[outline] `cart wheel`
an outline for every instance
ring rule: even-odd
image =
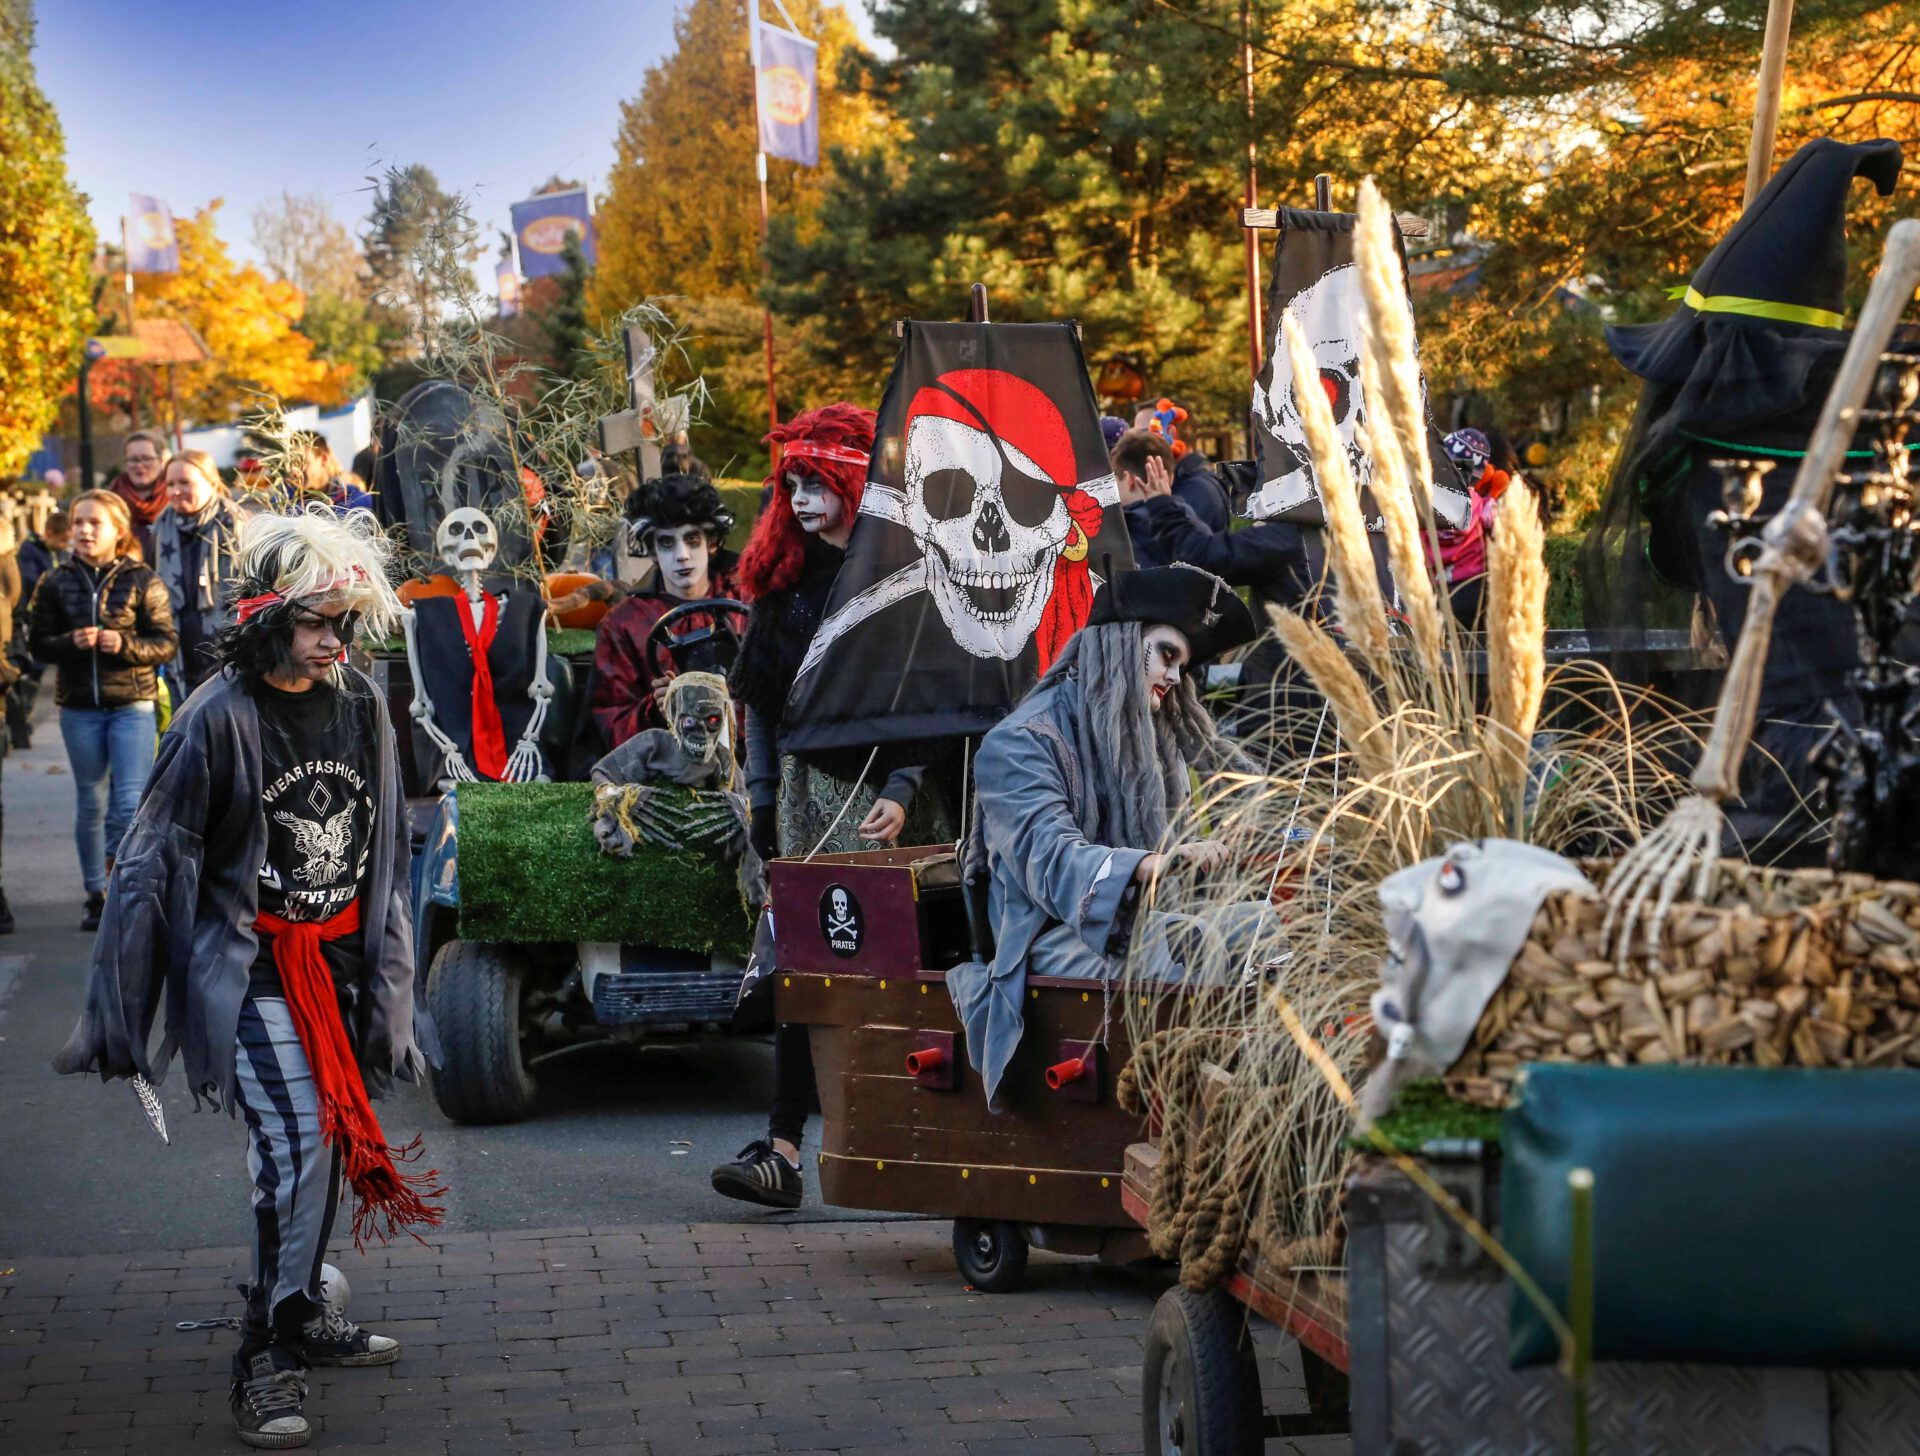
[[[952,1242],[958,1269],[968,1284],[978,1291],[990,1293],[1012,1292],[1023,1283],[1028,1262],[1029,1246],[1018,1226],[1008,1221],[992,1221],[962,1218],[954,1220]]]
[[[1220,1290],[1198,1293],[1176,1286],[1158,1299],[1145,1343],[1142,1398],[1144,1447],[1149,1456],[1260,1456],[1265,1437],[1258,1371],[1243,1308]]]
[[[527,1068],[522,1001],[523,973],[519,962],[498,946],[452,940],[440,948],[431,965],[427,985],[427,1002],[442,1041],[442,1065],[432,1072],[434,1098],[444,1114],[457,1123],[502,1123],[522,1120],[533,1107],[535,1083]]]

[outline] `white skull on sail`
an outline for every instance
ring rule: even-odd
[[[1371,457],[1360,441],[1369,415],[1359,372],[1358,322],[1362,303],[1356,267],[1348,263],[1330,270],[1288,302],[1287,308],[1310,343],[1320,372],[1314,382],[1294,380],[1281,355],[1272,360],[1266,377],[1256,379],[1253,400],[1255,414],[1267,431],[1293,455],[1296,464],[1269,477],[1249,504],[1248,514],[1267,519],[1315,501],[1319,494],[1295,390],[1316,385],[1325,391],[1357,485],[1364,490],[1371,482]]]

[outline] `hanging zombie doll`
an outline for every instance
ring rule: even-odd
[[[424,775],[443,790],[463,781],[542,782],[551,776],[539,742],[553,688],[547,675],[544,603],[536,592],[487,590],[482,577],[494,564],[500,541],[493,520],[484,511],[464,505],[447,513],[434,536],[438,555],[462,585],[461,596],[418,598],[403,621],[414,690],[413,716],[431,747],[432,764]]]
[[[734,709],[724,678],[709,672],[688,672],[674,677],[664,689],[661,706],[670,726],[641,731],[601,759],[592,770],[595,837],[604,852],[626,858],[638,839],[670,849],[696,849],[738,859],[747,850],[748,811],[734,746]]]
[[[1083,357],[1070,325],[910,324],[880,411],[877,443],[849,549],[824,618],[805,655],[787,708],[783,749],[826,748],[983,732],[1001,717],[1048,667],[1085,619],[1103,571],[1131,566],[1131,554]]]

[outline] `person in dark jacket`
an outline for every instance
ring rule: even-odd
[[[55,668],[61,729],[74,777],[77,803],[75,834],[86,900],[83,930],[98,929],[108,871],[155,759],[158,668],[173,658],[178,643],[165,586],[141,561],[130,515],[118,493],[86,491],[72,505],[74,558],[40,577],[31,608],[30,646],[33,656]]]
[[[218,633],[231,622],[231,599],[237,580],[236,534],[239,514],[223,493],[214,459],[204,451],[184,450],[168,463],[165,476],[170,503],[155,523],[153,565],[167,587],[180,641],[171,682],[179,684],[182,701],[217,669],[212,644]]]
[[[353,1192],[355,1242],[438,1225],[442,1187],[389,1144],[370,1102],[397,1077],[417,1079],[437,1049],[430,1022],[415,1010],[408,825],[395,740],[382,692],[340,659],[359,631],[390,634],[401,611],[388,580],[389,547],[369,512],[340,521],[323,505],[301,514],[253,516],[239,536],[242,584],[234,624],[216,640],[224,668],[189,699],[168,733],[113,872],[83,1015],[53,1064],[56,1072],[158,1081],[179,1050],[193,1094],[245,1118],[254,1225],[253,1269],[229,1399],[244,1444],[279,1449],[306,1445],[311,1433],[303,1409],[309,1368],[388,1365],[400,1356],[399,1341],[358,1328],[321,1290],[321,1269],[344,1182]],[[158,1055],[148,1053],[154,1014],[164,1004],[167,1024]]]
[[[1153,532],[1145,504],[1147,500],[1146,479],[1150,466],[1157,469],[1173,498],[1183,503],[1196,521],[1208,532],[1227,532],[1230,522],[1226,492],[1201,459],[1199,470],[1180,471],[1185,460],[1199,457],[1191,450],[1177,460],[1165,436],[1147,429],[1132,429],[1121,435],[1110,452],[1137,566],[1146,569],[1172,564]]]
[[[107,488],[120,496],[128,509],[133,533],[144,559],[152,559],[152,526],[168,502],[163,480],[168,451],[165,434],[155,431],[137,431],[128,436],[124,449],[122,471],[111,480]]]
[[[50,514],[41,532],[29,532],[16,555],[21,588],[9,649],[22,673],[6,693],[6,722],[11,748],[24,751],[32,746],[32,717],[46,665],[32,658],[28,638],[28,607],[41,576],[69,557],[70,535],[69,519],[63,510]]]
[[[647,587],[632,594],[605,616],[598,629],[593,672],[592,712],[608,751],[648,728],[667,726],[655,707],[654,677],[668,665],[663,648],[648,656],[647,638],[661,618],[684,602],[736,596],[736,554],[723,548],[733,521],[715,486],[684,472],[645,482],[628,498],[626,528],[632,553],[656,561],[657,569]],[[711,614],[692,613],[671,631],[683,634],[717,627]],[[730,653],[725,659],[686,665],[724,672],[732,664]],[[736,633],[746,630],[744,615],[727,614]]]

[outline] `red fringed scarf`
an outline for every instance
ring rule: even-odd
[[[262,910],[254,928],[272,937],[272,954],[289,1010],[314,1078],[324,1141],[339,1148],[344,1172],[357,1198],[352,1228],[356,1249],[363,1250],[370,1234],[384,1242],[403,1229],[419,1238],[414,1225],[439,1226],[445,1213],[436,1203],[445,1193],[436,1170],[403,1174],[395,1164],[414,1161],[422,1154],[419,1136],[402,1149],[389,1148],[373,1109],[340,1016],[334,984],[320,945],[356,932],[362,924],[358,899],[324,922],[292,922]]]
[[[468,646],[473,668],[471,718],[475,768],[487,779],[498,781],[505,779],[508,758],[503,724],[495,697],[488,653],[497,635],[499,600],[490,593],[482,592],[483,619],[476,629],[468,602],[463,599],[456,603],[456,613]]]

